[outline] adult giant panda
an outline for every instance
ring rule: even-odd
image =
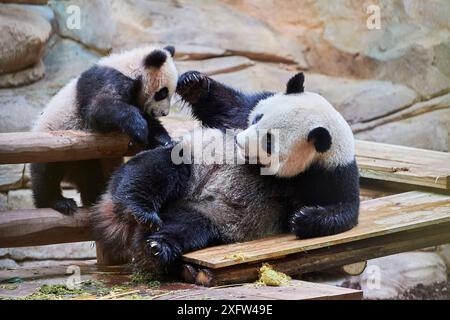
[[[76,130],[102,132],[122,131],[129,135],[133,142],[145,148],[150,148],[169,143],[170,138],[167,132],[156,117],[169,114],[170,100],[176,89],[178,75],[173,59],[175,49],[171,46],[160,48],[146,46],[101,58],[98,63],[71,81],[56,94],[44,110],[34,127],[33,131]],[[122,162],[122,158],[48,163],[36,163],[31,165],[32,187],[36,208],[50,207],[65,214],[74,213],[77,207],[74,200],[63,197],[60,184],[63,180],[71,182],[78,188],[83,204],[88,206],[94,204],[105,190],[106,184],[111,174]]]
[[[247,96],[197,73],[191,73],[180,77],[178,91],[184,99],[193,103],[193,113],[203,120],[202,113],[206,114],[207,125],[222,129],[242,126],[242,116],[236,117],[241,111],[247,119],[247,129],[233,136],[225,135],[221,129],[201,129],[201,142],[194,135],[174,146],[143,152],[118,169],[111,179],[108,190],[93,215],[93,227],[98,240],[112,252],[132,259],[139,268],[155,271],[172,264],[184,253],[214,244],[251,240],[271,234],[292,231],[300,238],[330,235],[348,230],[357,224],[359,209],[359,177],[354,155],[354,140],[350,127],[338,112],[320,95],[303,91],[304,74],[298,74],[288,81],[286,94],[264,94]],[[195,162],[211,150],[211,144],[223,140],[226,147],[215,148],[214,156],[228,155],[233,145],[248,160],[246,165]],[[182,149],[184,158],[188,149],[197,143],[202,147],[189,153],[190,162],[177,163],[173,161]],[[249,147],[252,142],[258,146],[255,154]],[[270,175],[260,175],[263,168],[269,169]],[[257,159],[256,164],[247,163]],[[227,108],[226,99],[231,102]]]

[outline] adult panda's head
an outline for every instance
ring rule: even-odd
[[[175,92],[178,78],[178,73],[173,59],[175,52],[175,48],[171,46],[167,46],[162,49],[154,49],[144,57],[141,67],[143,71],[141,75],[141,85],[140,104],[144,107],[144,112],[150,115],[158,117],[168,115],[170,108],[170,100]]]
[[[270,173],[280,177],[293,177],[306,170],[313,164],[317,164],[326,169],[331,169],[351,163],[354,159],[354,140],[352,132],[348,124],[326,99],[316,93],[304,92],[304,78],[303,73],[299,73],[288,81],[286,94],[277,94],[259,102],[249,115],[249,127],[236,136],[236,142],[241,153],[250,160],[254,160],[270,168]]]

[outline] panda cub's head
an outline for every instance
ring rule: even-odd
[[[236,143],[240,152],[248,159],[253,160],[271,168],[271,174],[281,177],[293,177],[308,169],[312,164],[316,164],[325,169],[331,169],[351,163],[354,159],[354,140],[352,132],[348,124],[326,99],[316,93],[304,92],[303,88],[304,78],[303,73],[299,73],[288,81],[286,94],[277,94],[259,102],[249,115],[249,127],[236,136]]]
[[[167,46],[162,49],[155,49],[145,56],[140,67],[144,70],[141,75],[141,82],[142,84],[139,103],[143,106],[145,113],[158,117],[168,115],[170,108],[170,101],[176,89],[178,74],[173,58],[175,53],[175,48],[171,46]]]

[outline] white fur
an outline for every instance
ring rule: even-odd
[[[325,168],[334,168],[340,165],[346,165],[354,160],[354,139],[352,131],[345,120],[332,106],[326,99],[317,94],[309,92],[299,94],[283,95],[279,94],[262,101],[256,106],[249,116],[249,125],[258,114],[263,114],[261,120],[244,131],[237,136],[238,145],[244,146],[248,140],[249,143],[258,144],[258,156],[265,152],[261,148],[261,135],[257,136],[259,131],[265,132],[269,130],[273,133],[278,134],[279,143],[275,143],[275,150],[270,157],[279,159],[280,165],[277,175],[282,176],[293,176],[307,169],[312,162],[317,162]],[[324,153],[320,153],[315,150],[313,143],[307,141],[308,133],[318,127],[325,127],[329,132],[332,139],[331,149]]]

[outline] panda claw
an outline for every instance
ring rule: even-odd
[[[154,241],[150,242],[151,249],[152,248],[158,246],[158,243],[155,241]],[[149,239],[148,241],[150,241]]]

